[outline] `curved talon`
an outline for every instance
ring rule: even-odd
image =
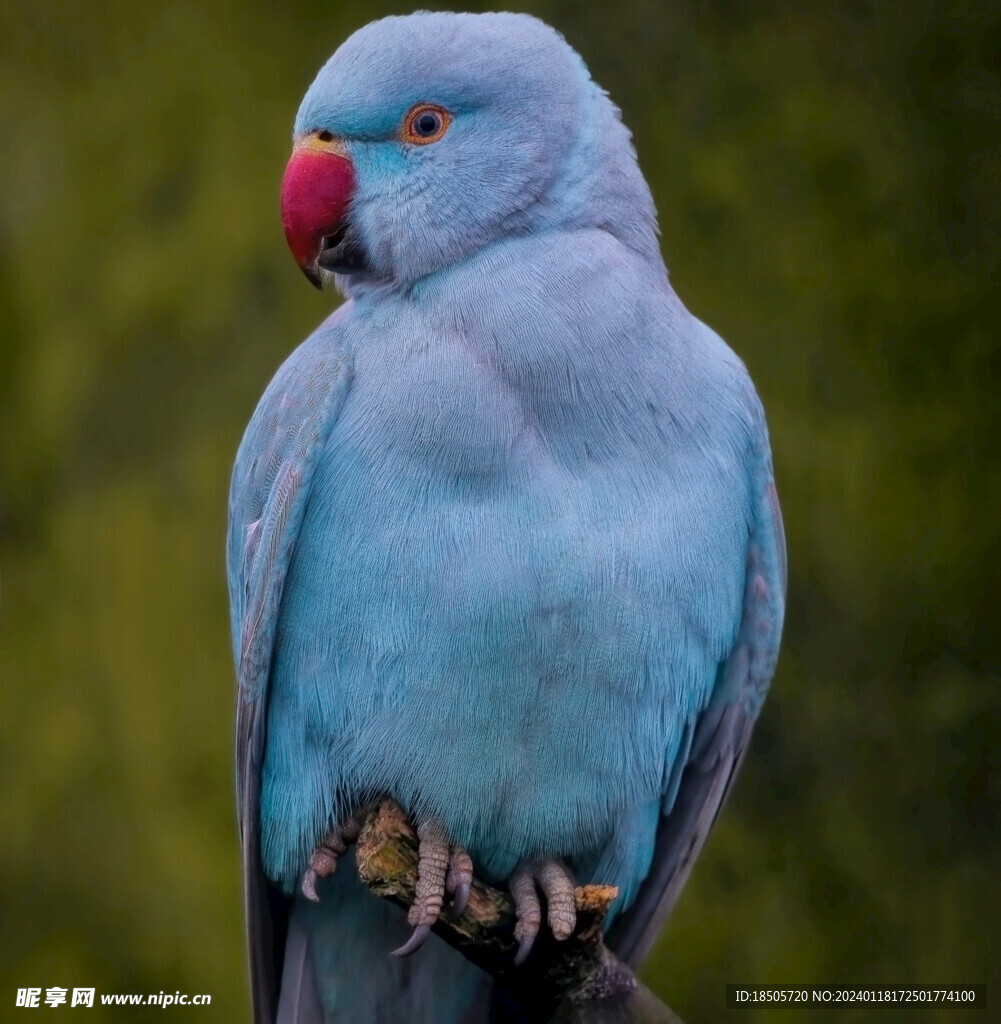
[[[303,896],[314,903],[318,903],[320,899],[316,891],[316,885],[319,877],[316,871],[312,867],[308,867],[303,876],[300,887]]]
[[[535,866],[535,876],[547,899],[547,918],[550,929],[555,939],[559,941],[566,940],[572,934],[576,924],[576,906],[574,894],[574,882],[567,869],[562,863],[556,860],[547,860]]]
[[[454,912],[457,916],[463,914],[468,905],[471,887],[469,882],[462,882],[457,887],[454,893],[453,906]]]
[[[415,952],[423,945],[431,931],[431,924],[420,924],[415,927],[413,932],[408,941],[402,946],[392,951],[392,955],[398,957],[406,957],[411,955]]]
[[[455,915],[462,914],[468,904],[473,874],[472,860],[466,850],[460,846],[450,846],[442,827],[434,821],[425,821],[417,826],[418,852],[417,876],[413,899],[407,917],[414,930],[407,942],[391,953],[398,958],[411,955],[424,944],[441,912],[447,892],[452,894]]]
[[[360,832],[361,824],[355,816],[350,816],[343,825],[327,834],[311,855],[308,866],[303,876],[299,887],[304,897],[313,902],[319,902],[320,898],[316,888],[319,879],[329,877],[336,869],[339,857],[346,852],[348,843],[356,840]]]
[[[514,932],[515,938],[520,942],[514,961],[516,965],[522,964],[530,953],[541,924],[541,906],[532,873],[529,869],[519,868],[510,877],[508,884],[514,903],[517,921]]]
[[[416,828],[418,840],[418,861],[414,900],[408,912],[408,921],[415,929],[409,940],[401,947],[393,951],[393,955],[400,957],[409,956],[423,945],[441,911],[444,900],[446,880],[449,866],[449,847],[441,827],[432,822],[424,822]]]
[[[460,846],[453,846],[446,878],[446,888],[453,896],[453,910],[456,915],[461,915],[467,907],[469,898],[473,873],[472,861],[466,850]]]
[[[527,959],[533,947],[536,936],[535,934],[530,934],[522,938],[520,942],[513,962],[515,966],[521,966]]]

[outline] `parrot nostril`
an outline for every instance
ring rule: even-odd
[[[327,130],[322,130],[317,133],[317,137],[319,141],[326,142],[331,142],[334,138],[333,133]]]

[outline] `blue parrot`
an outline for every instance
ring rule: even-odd
[[[237,743],[239,805],[255,1019],[293,1024],[339,1021],[484,1022],[491,1015],[491,980],[429,931],[446,900],[465,903],[472,868],[513,892],[522,960],[541,926],[563,939],[573,930],[573,881],[617,885],[607,939],[622,959],[638,964],[678,894],[734,778],[774,671],[784,612],[787,561],[764,414],[746,369],[719,336],[688,312],[673,290],[659,252],[655,208],[620,113],[558,32],[527,15],[421,13],[376,21],[348,38],[319,73],[300,106],[282,192],[283,224],[294,256],[314,284],[333,283],[347,299],[281,366],[254,413],[237,455],[230,496],[227,564],[238,680]],[[418,893],[409,915],[369,894],[350,864],[357,812],[382,795],[392,797],[413,820],[421,842]]]

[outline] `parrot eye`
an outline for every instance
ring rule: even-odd
[[[436,142],[446,133],[451,122],[451,115],[442,107],[431,104],[421,104],[411,109],[405,120],[402,136],[404,142],[421,145]]]

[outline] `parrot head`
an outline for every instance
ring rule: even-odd
[[[282,185],[282,220],[288,242],[297,263],[319,288],[327,271],[346,292],[356,280],[368,278],[408,285],[504,239],[553,228],[602,228],[650,258],[659,260],[654,206],[617,108],[591,79],[583,61],[556,31],[530,15],[423,13],[371,22],[346,40],[322,69],[301,104],[295,123],[294,146]]]

